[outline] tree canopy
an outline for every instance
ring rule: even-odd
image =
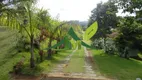
[[[117,11],[117,6],[116,6],[114,1],[112,0],[107,1],[109,2],[103,3],[102,2],[96,5],[98,6],[92,10],[92,14],[89,20],[88,26],[92,24],[93,22],[97,21],[98,23],[98,27],[99,25],[98,29],[99,28],[97,32],[97,34],[92,38],[102,37],[106,37],[106,34],[109,34],[111,29],[116,27],[117,23],[117,19],[116,15]]]

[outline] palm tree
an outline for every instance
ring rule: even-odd
[[[49,48],[47,52],[48,56],[48,58],[49,60],[52,56],[52,49],[50,47],[52,46],[52,42],[53,40],[57,40],[57,44],[63,37],[61,34],[63,33],[61,27],[63,27],[63,25],[68,24],[66,23],[70,23],[68,22],[59,23],[58,21],[54,21],[54,25],[54,26],[51,24],[53,24],[51,21],[50,25],[52,25],[51,27],[54,27],[51,31],[50,29],[51,36],[50,34],[48,45],[48,49]],[[55,23],[56,23],[56,24],[55,25]],[[66,31],[65,30],[65,32],[66,32]]]
[[[30,1],[26,1],[24,2],[23,3],[24,7],[26,11],[25,14],[27,16],[27,20],[26,18],[24,18],[23,23],[21,26],[23,29],[24,27],[24,29],[28,35],[28,36],[30,39],[30,51],[31,55],[30,60],[30,67],[33,68],[35,67],[34,53],[34,44],[33,46],[34,42],[34,37],[36,26],[38,24],[34,24],[36,23],[36,17],[32,15],[36,15],[33,13],[32,7],[33,9],[32,4],[34,2]]]
[[[49,38],[48,47],[52,47],[51,46],[53,39],[55,39],[55,35],[53,35],[55,31],[54,30],[56,27],[60,22],[56,20],[51,19],[47,10],[45,10],[41,9],[40,11],[39,9],[38,15],[38,19],[40,23],[39,22],[39,26],[41,30],[41,37],[45,36]],[[47,52],[48,54],[48,59],[51,55],[51,50],[50,48]]]

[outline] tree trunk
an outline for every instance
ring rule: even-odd
[[[33,44],[34,36],[32,34],[30,38],[31,40],[31,44],[30,42],[31,47],[30,50],[31,54],[30,63],[30,67],[33,68],[35,67],[34,54],[34,48]]]
[[[128,53],[129,55],[128,49],[129,51],[128,47],[125,47],[124,52],[124,58],[129,59]]]
[[[48,59],[51,59],[52,54],[52,50],[50,48],[47,52],[48,56]],[[52,38],[49,38],[48,48],[52,47],[51,46],[52,40]]]
[[[57,44],[61,41],[59,40],[61,39],[57,40]],[[55,48],[58,49],[61,47],[59,46],[57,47]],[[57,54],[58,52],[59,51],[54,52]]]
[[[59,40],[61,39],[57,40],[57,44],[61,41]],[[56,48],[56,49],[60,49],[60,46],[59,46],[57,47]]]
[[[43,59],[43,53],[44,55],[43,50],[39,50],[40,60],[42,63]]]
[[[7,26],[9,26],[9,21],[10,23],[9,19],[10,21],[10,17],[8,13],[7,16]]]
[[[104,46],[104,50],[106,54],[107,53],[106,46],[106,38],[102,38],[104,39],[104,44],[103,42]]]

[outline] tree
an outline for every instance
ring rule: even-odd
[[[52,49],[50,47],[52,46],[52,41],[56,38],[57,42],[59,42],[61,39],[60,38],[62,38],[60,34],[62,33],[60,31],[62,26],[65,25],[67,22],[64,23],[60,23],[57,20],[53,20],[53,22],[52,21],[50,25],[53,28],[50,30],[50,33],[51,33],[50,37],[49,37],[48,48],[50,48],[47,52],[48,53],[48,59],[50,59],[52,57]],[[59,36],[60,35],[60,36]],[[60,37],[60,38],[59,38]]]
[[[97,21],[98,22],[98,26],[99,26],[98,30],[94,37],[91,39],[103,37],[104,39],[106,36],[106,34],[109,34],[111,29],[111,28],[115,28],[117,24],[117,19],[116,15],[117,11],[117,6],[115,5],[115,1],[111,0],[107,1],[109,2],[103,3],[102,2],[96,5],[98,6],[96,8],[92,10],[92,14],[89,20],[88,26],[90,26],[93,22]]]
[[[25,13],[27,17],[28,18],[23,20],[23,25],[20,26],[23,27],[26,32],[28,35],[30,39],[30,54],[31,52],[30,61],[30,67],[33,68],[35,67],[34,53],[34,44],[33,46],[34,42],[34,35],[35,31],[34,33],[36,26],[37,28],[37,26],[36,22],[34,23],[33,21],[37,21],[36,20],[36,16],[35,18],[32,10],[32,1],[26,1],[23,3],[26,10],[26,13]]]
[[[126,18],[122,18],[119,23],[118,28],[118,30],[120,34],[116,37],[115,42],[118,49],[119,55],[126,58],[133,57],[137,57],[138,52],[135,52],[134,51],[134,50],[137,51],[135,50],[141,51],[142,49],[142,44],[141,46],[142,40],[142,31],[141,33],[142,29],[142,25],[136,21],[134,17],[124,17]],[[131,53],[132,51],[133,51],[133,53]]]
[[[6,17],[7,17],[7,26],[12,26],[8,24],[10,24],[10,22],[13,23],[10,21],[10,17],[13,21],[14,17],[18,22],[19,23],[21,28],[25,28],[24,29],[27,33],[30,39],[30,43],[31,47],[30,50],[31,54],[30,63],[31,68],[34,68],[35,67],[34,54],[34,49],[33,45],[34,39],[34,32],[36,25],[35,27],[35,23],[33,23],[33,18],[34,20],[35,21],[36,21],[35,17],[33,17],[32,8],[33,6],[31,5],[37,1],[35,0],[1,0],[0,3],[0,16],[4,16],[3,15],[5,16],[5,14],[7,14]],[[16,17],[18,16],[19,18]]]
[[[130,14],[134,13],[137,15],[133,17],[128,16],[124,18],[123,17],[120,21],[119,27],[118,25],[119,29],[119,31],[121,34],[120,33],[118,37],[117,35],[116,42],[118,49],[119,53],[121,53],[120,55],[124,57],[127,57],[130,53],[131,52],[133,51],[130,50],[136,50],[141,51],[142,44],[141,46],[142,40],[142,35],[141,37],[142,33],[141,32],[142,28],[141,24],[142,10],[141,5],[142,7],[142,1],[140,0],[118,0],[118,6],[121,10],[122,8],[124,13],[127,12],[131,13]],[[137,59],[138,57],[137,53],[139,52],[134,52],[132,54],[136,56]],[[129,57],[133,57],[135,56],[131,56]],[[127,48],[127,49],[124,48],[128,47]],[[127,51],[127,55],[126,53]]]
[[[6,21],[7,20],[4,24],[4,22],[5,21],[2,21],[3,23],[0,24],[3,25],[1,24],[9,26],[10,24],[10,19],[12,19],[13,18],[16,11],[17,10],[13,7],[11,6],[14,6],[22,0],[16,0],[18,1],[12,0],[1,0],[0,3],[0,16],[2,20],[4,20],[2,17],[5,16],[3,17],[7,17]],[[6,23],[7,21],[7,25]]]
[[[49,39],[49,41],[47,45],[48,49],[49,48],[47,52],[47,56],[48,54],[47,58],[50,59],[51,59],[52,55],[52,49],[50,47],[52,46],[52,42],[55,40],[58,42],[56,43],[60,42],[60,40],[64,38],[64,37],[67,33],[68,29],[69,31],[70,26],[71,25],[67,24],[71,22],[59,22],[58,20],[54,20],[54,19],[49,18],[45,20],[47,20],[48,21],[45,27],[45,28],[47,32],[45,34]],[[47,18],[47,16],[43,16],[46,17]]]
[[[41,31],[40,39],[41,38],[42,40],[43,36],[44,36],[48,38],[49,40],[48,44],[47,45],[48,48],[50,48],[52,46],[52,42],[53,40],[57,40],[58,43],[60,40],[59,38],[61,38],[60,33],[61,33],[60,30],[60,26],[62,26],[62,24],[59,24],[61,23],[57,20],[51,18],[47,10],[44,10],[43,9],[39,10],[39,12],[37,13],[38,19],[38,23],[39,21],[38,26],[38,27]],[[51,49],[48,49],[47,53],[48,57],[49,60],[51,57],[52,50]]]
[[[136,13],[137,18],[138,17],[142,17],[141,13],[142,15],[142,7],[141,9],[142,4],[142,0],[118,0],[118,5],[122,10],[123,8],[123,12],[125,12]]]
[[[1,23],[0,24],[4,26],[9,26],[11,28],[16,27],[14,28],[18,28],[19,27],[19,23],[22,23],[20,22],[21,20],[21,16],[25,16],[25,9],[23,5],[23,3],[25,3],[27,1],[32,1],[30,2],[34,3],[38,0],[1,0],[0,3],[0,13]],[[20,16],[20,20],[19,18]]]

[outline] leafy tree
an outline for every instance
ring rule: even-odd
[[[21,21],[21,17],[19,20],[19,17],[24,16],[25,16],[25,9],[23,5],[23,3],[27,1],[32,1],[30,2],[34,3],[38,0],[1,0],[0,5],[0,11],[1,25],[13,27],[18,27],[19,25],[19,21]]]
[[[49,22],[50,26],[49,25],[50,29],[50,31],[49,29],[50,33],[48,45],[48,47],[51,47],[52,45],[52,40],[53,42],[55,35],[56,37],[57,31],[57,30],[59,26],[56,26],[60,24],[59,23],[53,20],[51,20],[50,24]],[[47,51],[48,55],[48,59],[50,59],[52,55],[52,50],[50,49]]]
[[[117,48],[118,48],[119,54],[121,56],[127,58],[137,56],[137,52],[133,52],[132,54],[129,53],[133,50],[136,50],[141,51],[142,49],[142,43],[141,45],[142,41],[142,31],[141,33],[142,29],[142,25],[136,21],[134,17],[124,17],[126,18],[122,18],[120,21],[119,26],[118,24],[118,29],[120,34],[117,36],[115,40]]]
[[[118,6],[122,9],[123,9],[124,12],[136,13],[137,18],[138,17],[142,17],[141,13],[142,15],[142,7],[141,9],[142,4],[142,0],[118,0]]]
[[[117,6],[114,4],[116,3],[115,0],[109,0],[108,2],[104,3],[100,2],[102,3],[97,4],[97,7],[96,8],[92,10],[92,14],[89,21],[88,26],[89,26],[96,21],[98,22],[98,28],[97,32],[92,38],[92,40],[99,38],[102,38],[103,40],[103,47],[104,45],[103,49],[105,50],[106,53],[107,51],[107,47],[108,49],[106,42],[106,38],[108,33],[109,35],[112,31],[110,30],[114,28],[117,26],[117,15],[116,17],[117,10]]]
[[[47,10],[40,9],[42,10],[39,10],[38,14],[37,12],[38,20],[39,24],[38,22],[38,27],[41,31],[40,39],[41,38],[42,40],[43,36],[46,36],[49,40],[47,41],[49,41],[47,45],[48,48],[50,48],[52,45],[52,41],[54,40],[58,40],[56,37],[58,36],[59,38],[59,35],[57,35],[59,31],[58,32],[59,29],[58,28],[59,26],[57,25],[60,25],[60,22],[57,20],[52,19],[49,14]],[[51,49],[48,49],[47,53],[48,54],[48,58],[52,58],[51,57],[52,50]]]
[[[37,27],[36,20],[37,22],[37,20],[34,14],[34,11],[31,10],[34,10],[32,5],[32,1],[25,1],[24,3],[23,1],[24,7],[26,11],[25,13],[27,18],[24,18],[23,20],[23,24],[20,26],[23,27],[26,32],[27,33],[30,40],[30,51],[31,55],[30,60],[30,67],[33,68],[35,67],[34,52],[34,44],[33,46],[34,43],[35,31]]]
[[[92,14],[89,20],[88,26],[90,26],[93,22],[97,21],[98,22],[98,26],[99,26],[98,30],[94,37],[91,39],[103,37],[104,39],[106,36],[106,34],[110,33],[110,29],[113,28],[115,28],[117,24],[117,19],[116,15],[117,11],[117,6],[115,5],[115,1],[111,0],[107,1],[109,2],[103,3],[102,2],[96,5],[98,6],[96,8],[92,10]]]
[[[34,53],[33,49],[34,50],[33,46],[34,38],[34,34],[35,28],[33,28],[37,26],[35,26],[36,24],[32,21],[36,21],[35,17],[33,17],[32,5],[35,1],[36,3],[36,0],[1,0],[0,3],[0,16],[8,17],[7,18],[7,26],[11,26],[14,24],[12,24],[14,19],[20,24],[20,27],[24,29],[27,33],[30,39],[30,43],[31,47],[30,50],[31,54],[30,63],[31,68],[35,67],[34,57]],[[12,25],[10,25],[11,23]]]
[[[57,40],[57,43],[63,38],[62,35],[64,32],[60,30],[63,30],[63,28],[61,28],[62,26],[66,24],[66,22],[61,23],[57,20],[51,18],[47,10],[45,10],[41,9],[41,11],[40,9],[37,15],[38,17],[38,23],[39,21],[38,26],[40,30],[41,28],[41,33],[40,37],[43,38],[41,37],[45,36],[49,39],[48,42],[47,47],[50,48],[52,46],[52,42],[55,40]],[[47,53],[48,55],[48,59],[50,59],[52,55],[50,54],[52,54],[52,50],[53,49],[48,49]]]
[[[9,6],[14,6],[15,4],[19,2],[20,1],[8,0],[1,0],[0,3],[0,17],[5,16],[7,16],[7,23],[8,27],[10,23],[10,18],[11,18],[15,11],[16,10],[12,7]],[[5,23],[0,23],[3,24]]]
[[[120,9],[123,9],[124,14],[125,12],[129,12],[131,15],[131,13],[135,13],[137,15],[134,17],[127,17],[123,19],[121,19],[119,26],[119,30],[121,34],[119,34],[119,35],[116,39],[117,46],[119,50],[121,56],[126,57],[129,55],[130,51],[132,52],[131,50],[136,50],[141,51],[142,44],[141,40],[142,38],[141,34],[142,35],[141,31],[142,29],[141,24],[142,10],[141,5],[142,7],[142,0],[118,0],[118,5]],[[133,54],[137,57],[138,57],[137,54],[137,52],[135,52],[131,53]],[[127,48],[127,49],[124,48],[128,47]],[[130,56],[132,57],[134,56]]]

